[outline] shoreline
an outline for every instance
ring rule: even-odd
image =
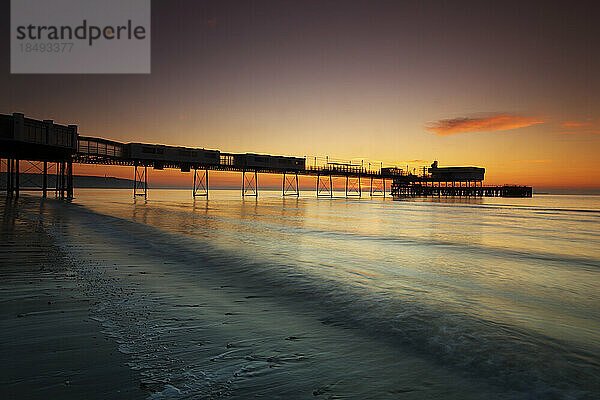
[[[0,266],[2,273],[0,284],[0,339],[3,357],[0,397],[5,399],[46,398],[100,399],[113,398],[139,399],[147,397],[148,393],[141,389],[139,376],[127,367],[128,357],[119,352],[117,343],[102,332],[100,323],[91,318],[90,312],[94,300],[85,295],[76,278],[76,271],[40,226],[19,213],[19,206],[2,199],[0,203],[3,209],[0,231],[4,239],[0,247]]]

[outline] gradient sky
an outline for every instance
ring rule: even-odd
[[[485,167],[487,184],[517,183],[545,187],[600,188],[600,27],[596,2],[424,1],[221,1],[152,1],[152,73],[148,75],[9,75],[9,1],[3,0],[0,16],[0,47],[6,56],[0,61],[0,113],[22,112],[31,117],[78,124],[81,134],[126,141],[142,141],[220,149],[231,152],[256,152],[313,157],[327,155],[340,159],[363,158],[386,164],[421,166],[438,159],[441,165],[472,165]],[[92,172],[88,166],[78,171]]]

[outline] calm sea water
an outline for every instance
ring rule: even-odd
[[[495,398],[584,399],[600,398],[600,196],[538,195],[531,199],[490,198],[470,200],[437,199],[402,201],[375,199],[316,199],[307,193],[299,198],[281,198],[278,192],[262,192],[261,197],[241,199],[238,191],[211,191],[211,198],[192,200],[189,191],[151,190],[149,201],[133,201],[129,190],[79,190],[72,204],[23,197],[20,201],[25,217],[38,219],[70,258],[82,287],[97,299],[92,312],[105,331],[116,340],[155,397],[232,398],[479,399]]]

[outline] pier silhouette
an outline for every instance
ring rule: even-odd
[[[143,143],[125,143],[97,137],[79,135],[78,126],[57,124],[50,120],[39,120],[28,118],[18,112],[11,115],[0,115],[0,167],[4,173],[2,185],[8,196],[19,196],[20,191],[40,190],[44,198],[53,190],[57,198],[73,198],[73,164],[114,165],[129,166],[133,168],[133,197],[148,197],[148,168],[161,169],[178,169],[183,172],[193,172],[192,195],[209,197],[209,171],[233,171],[242,173],[241,196],[259,196],[259,174],[278,174],[282,176],[282,196],[299,196],[298,175],[315,176],[315,196],[334,197],[333,177],[342,177],[345,181],[344,197],[380,196],[384,197],[445,196],[471,197],[475,196],[532,197],[532,188],[528,186],[483,186],[485,169],[476,167],[455,167],[439,168],[436,162],[419,173],[405,169],[373,164],[334,161],[326,158],[309,165],[307,157],[295,157],[250,153],[230,153],[214,150]],[[34,172],[42,174],[42,186],[38,187],[25,186],[21,180],[23,172]],[[55,187],[48,187],[48,174],[56,174]],[[21,163],[26,163],[27,169],[21,170]]]

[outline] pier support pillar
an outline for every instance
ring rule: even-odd
[[[361,197],[361,183],[360,174],[358,177],[358,181],[354,180],[350,181],[349,175],[346,175],[346,179],[345,192],[346,197],[356,196]]]
[[[385,178],[381,178],[381,182],[380,185],[374,186],[374,184],[378,181],[372,177],[371,176],[370,187],[370,197],[378,196],[382,196],[385,198],[386,192],[385,194],[386,188]]]
[[[14,162],[15,170],[14,174],[15,178],[14,189],[15,197],[19,197],[20,185],[20,171],[19,173],[20,166],[20,160],[15,158]]]
[[[329,175],[327,180],[327,176],[322,179],[321,175],[317,175],[316,189],[316,193],[317,197],[325,196],[329,195],[330,198],[333,198],[332,177],[333,176]],[[328,194],[322,194],[322,192],[326,192]]]
[[[251,171],[246,175],[247,170],[243,170],[242,175],[242,197],[249,196],[253,196],[258,197],[258,183],[257,170]]]
[[[56,196],[57,198],[61,198],[62,194],[62,171],[63,167],[62,166],[62,162],[57,162],[57,189]]]
[[[8,158],[6,163],[7,167],[7,196],[12,196],[12,184],[13,180],[12,175],[12,159]]]
[[[59,188],[59,198],[64,200],[65,196],[65,185],[66,187],[65,180],[65,163],[66,162],[62,161],[59,164],[59,170],[60,168],[59,175],[59,181],[60,179]]]
[[[193,195],[194,198],[198,196],[204,196],[208,198],[209,188],[209,173],[207,168],[198,172],[198,168],[194,168]]]
[[[73,199],[74,195],[73,180],[73,164],[71,160],[69,160],[66,164],[66,198],[69,199]]]
[[[56,162],[56,173],[55,198],[58,198],[60,194],[60,163],[58,162]]]
[[[47,197],[47,182],[48,184],[47,177],[47,172],[48,170],[46,161],[44,161],[43,164],[43,170],[42,175],[43,173],[42,180],[42,197],[45,198]]]
[[[138,196],[143,196],[146,201],[147,198],[147,192],[148,188],[147,181],[147,166],[140,166],[136,163],[134,167],[134,181],[133,194],[134,200]]]
[[[298,173],[296,171],[295,175],[286,175],[286,171],[283,172],[282,191],[282,196],[286,196],[290,195],[299,197]]]
[[[0,159],[0,177],[2,173],[2,170],[3,162],[1,158]],[[6,172],[4,176],[5,176],[6,182],[8,179],[8,167],[6,171]],[[8,183],[6,183],[6,186],[8,186]],[[4,189],[4,186],[1,187]]]

